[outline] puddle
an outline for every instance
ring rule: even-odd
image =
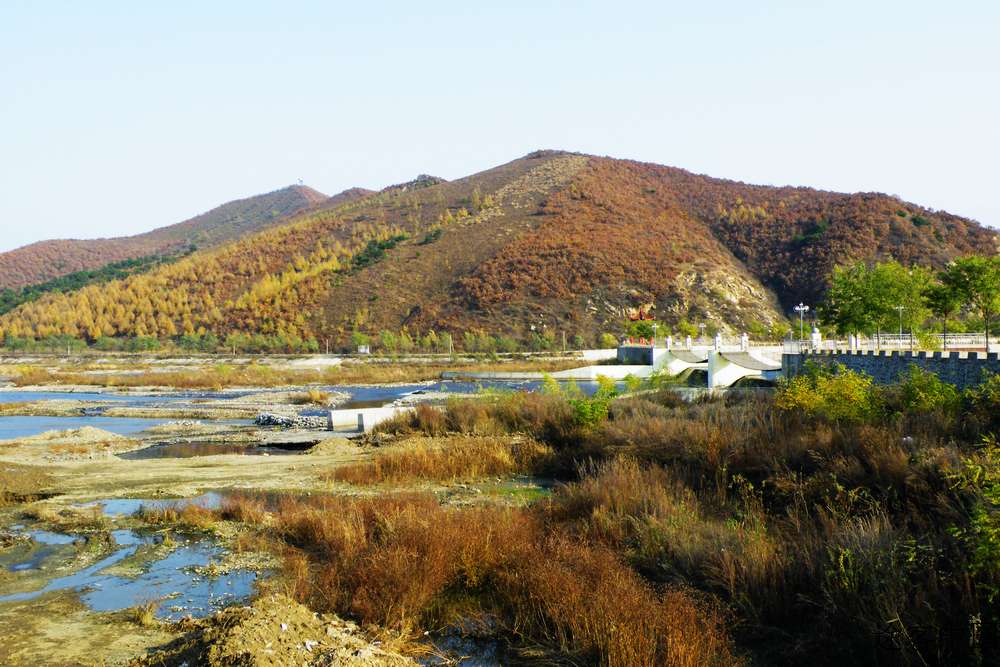
[[[276,446],[261,447],[235,443],[202,442],[204,443],[174,443],[155,445],[142,449],[118,454],[119,459],[136,460],[166,458],[187,458],[205,456],[233,454],[257,456],[264,455],[279,455],[300,454],[313,445],[310,444],[296,448]]]
[[[156,614],[159,619],[176,620],[187,615],[198,617],[206,616],[227,605],[244,600],[252,593],[257,574],[247,570],[238,570],[214,577],[197,574],[193,568],[206,566],[223,555],[223,550],[208,538],[186,539],[166,556],[145,565],[136,577],[109,575],[106,570],[132,556],[143,546],[156,544],[159,538],[130,530],[113,530],[112,535],[117,547],[114,552],[96,563],[72,574],[51,579],[39,590],[0,596],[0,603],[30,600],[49,592],[70,589],[79,591],[83,602],[94,611],[104,612],[121,610],[154,600],[162,600]],[[42,544],[50,543],[57,546],[64,546],[80,538],[41,531],[28,533]],[[10,571],[37,569],[41,562],[34,555],[27,561],[15,564]]]
[[[200,495],[188,498],[156,499],[120,498],[98,500],[80,504],[73,507],[86,508],[100,506],[104,515],[109,517],[133,515],[144,507],[151,510],[171,509],[182,509],[190,505],[195,505],[209,509],[218,509],[222,504],[225,495],[214,491],[210,491]]]
[[[463,667],[503,667],[513,664],[520,664],[502,641],[491,638],[482,638],[452,634],[446,634],[433,637],[433,644],[438,653],[443,654],[418,659],[418,664],[430,667],[441,665],[459,665]]]
[[[30,543],[19,544],[9,552],[0,557],[0,566],[11,572],[16,572],[39,569],[47,559],[63,550],[64,546],[73,544],[79,539],[75,536],[40,530],[23,533],[34,541]]]

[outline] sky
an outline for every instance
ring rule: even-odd
[[[1000,227],[996,161],[1000,148],[1000,3],[983,1],[691,2],[306,2],[74,2],[1,0],[0,22],[0,251],[47,238],[92,238],[134,234],[186,219],[227,201],[302,182],[330,195],[355,185],[376,189],[426,173],[452,179],[495,166],[540,148],[554,148],[654,162],[752,183],[805,185],[836,191],[881,191]]]

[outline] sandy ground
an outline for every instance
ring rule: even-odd
[[[149,445],[149,439],[219,437],[217,425],[165,425],[134,439],[91,428],[49,433],[0,443],[0,462],[41,465],[51,478],[50,489],[59,495],[30,504],[0,509],[0,530],[19,522],[58,530],[63,526],[74,533],[88,535],[88,544],[66,549],[66,557],[47,561],[47,571],[0,572],[0,594],[39,589],[48,578],[77,571],[107,555],[109,547],[101,545],[101,536],[110,526],[86,526],[87,513],[73,506],[97,499],[191,497],[209,490],[241,489],[307,492],[330,491],[330,484],[317,479],[319,471],[371,455],[345,438],[328,439],[311,454],[280,456],[248,456],[235,454],[186,458],[123,460],[114,454]],[[0,603],[0,665],[123,665],[130,659],[177,639],[177,628],[158,624],[147,627],[132,621],[125,612],[99,613],[88,611],[72,590],[47,593],[31,601]],[[259,437],[230,430],[227,439]],[[114,519],[111,528],[127,526],[130,519]],[[396,662],[359,662],[346,664],[403,664]],[[132,566],[123,562],[117,570]],[[5,547],[0,539],[0,554]]]

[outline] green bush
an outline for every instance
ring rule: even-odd
[[[803,373],[782,384],[777,391],[776,404],[778,408],[787,411],[796,411],[834,421],[860,422],[868,420],[879,414],[880,397],[874,387],[872,378],[864,374],[849,370],[838,364],[823,367],[810,364]]]
[[[959,406],[959,392],[955,386],[944,382],[934,373],[923,369],[913,364],[905,375],[900,378],[899,386],[900,400],[902,410],[908,413],[925,413],[940,410],[951,412]]]

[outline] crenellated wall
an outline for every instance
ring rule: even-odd
[[[620,364],[633,365],[653,365],[653,346],[627,345],[623,345],[618,347],[617,354],[617,359]]]
[[[839,363],[851,370],[864,372],[872,377],[878,384],[891,384],[913,364],[921,368],[935,373],[945,382],[964,388],[979,384],[986,374],[1000,373],[1000,354],[993,352],[949,352],[869,351],[826,351],[813,353],[782,355],[782,374],[787,378],[800,374],[806,362],[822,364]]]

